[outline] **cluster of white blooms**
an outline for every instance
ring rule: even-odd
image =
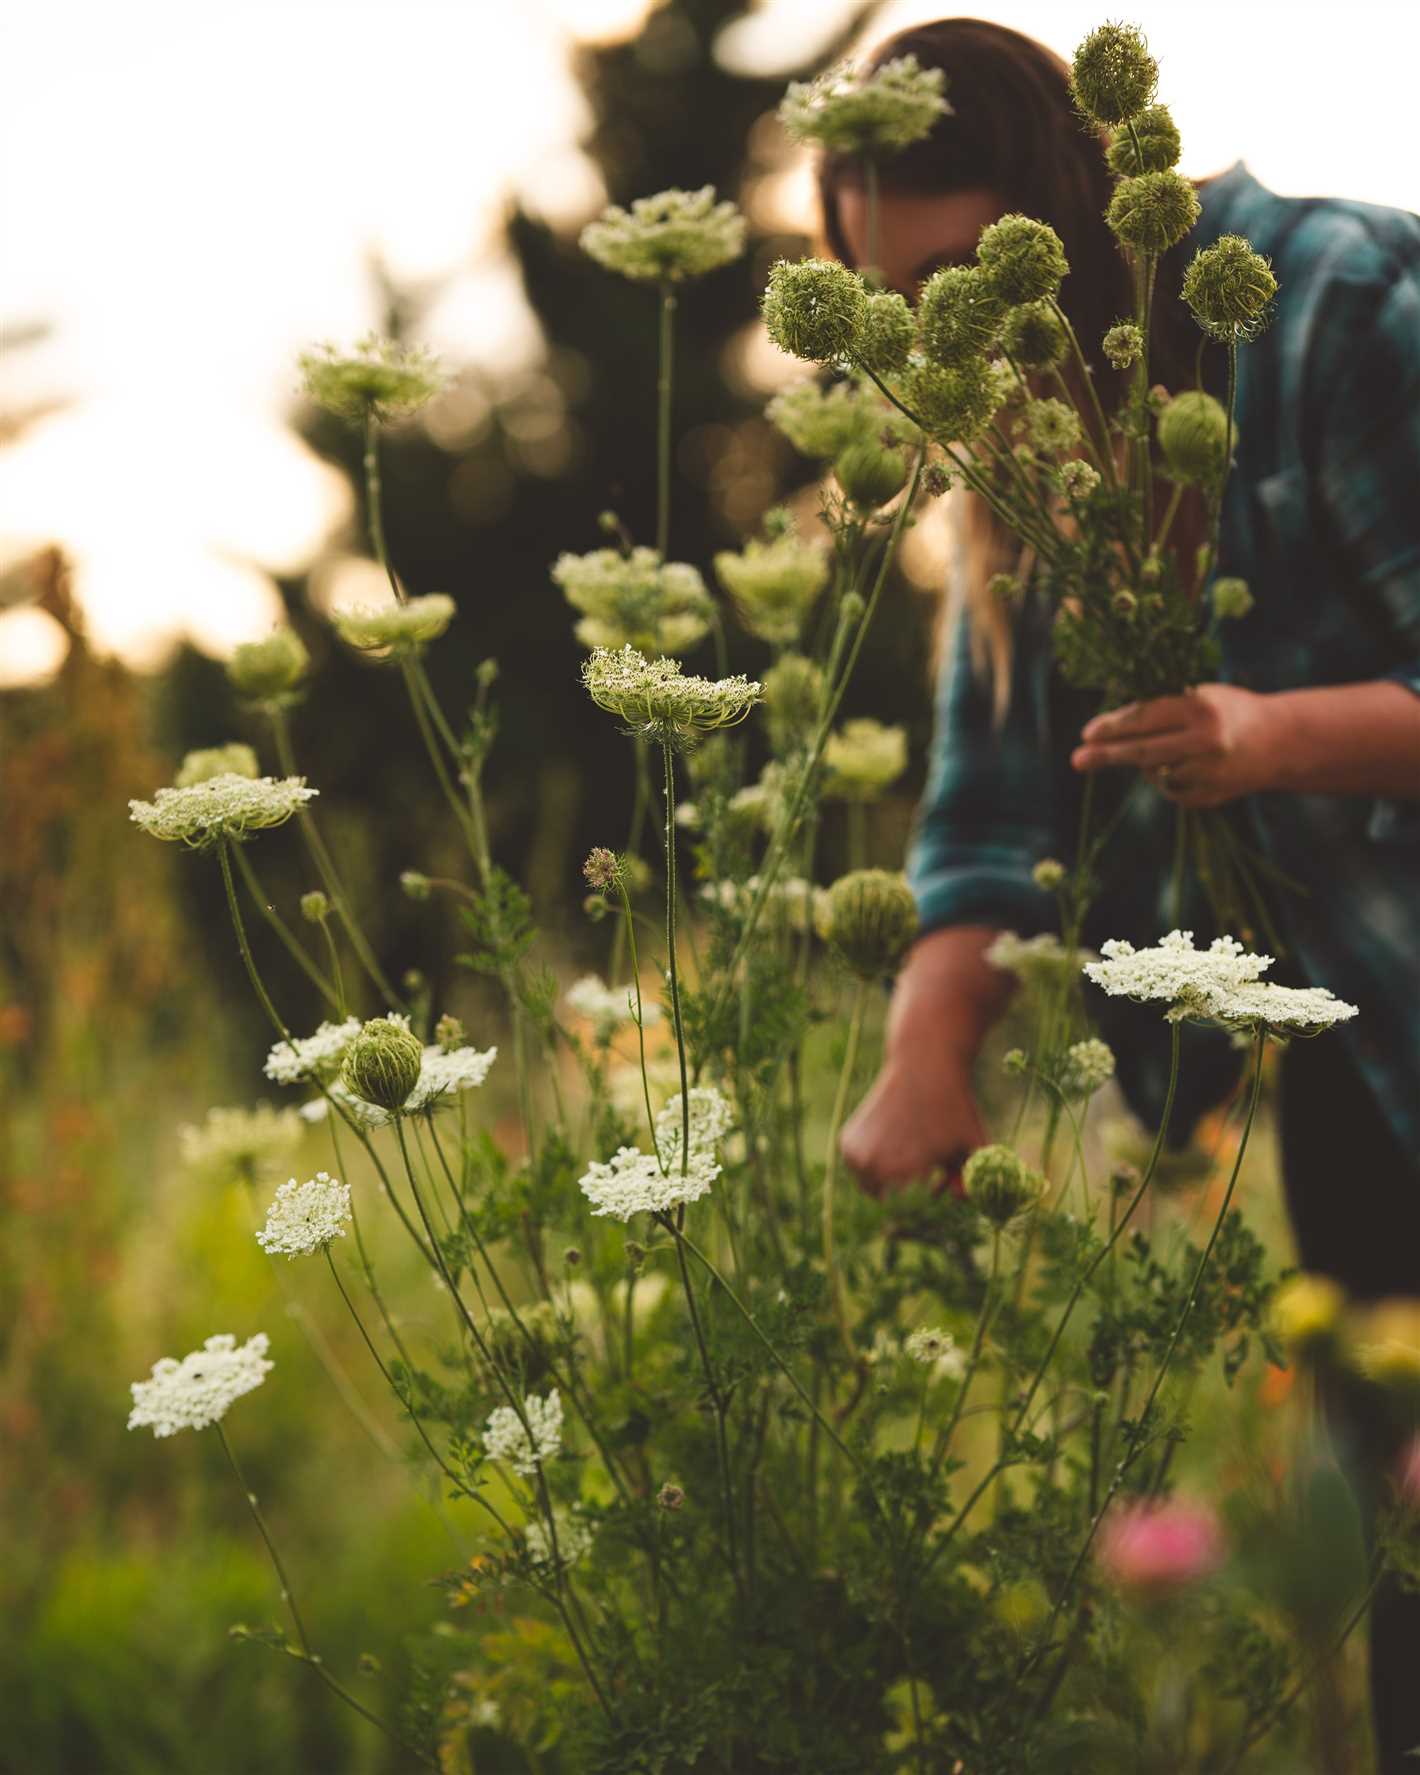
[[[272,1047],[264,1064],[265,1076],[276,1083],[288,1085],[316,1078],[329,1080],[335,1076],[351,1043],[360,1033],[362,1026],[360,1019],[352,1017],[340,1023],[323,1022],[311,1037],[280,1041]]]
[[[1102,945],[1103,960],[1086,966],[1085,974],[1108,993],[1142,1001],[1167,1001],[1169,1018],[1218,1023],[1235,1031],[1264,1030],[1282,1037],[1317,1034],[1358,1014],[1358,1009],[1320,988],[1290,988],[1262,981],[1260,977],[1273,963],[1272,956],[1248,954],[1235,939],[1225,936],[1215,939],[1206,952],[1194,949],[1192,932],[1175,930],[1154,947],[1138,950],[1125,940],[1110,940]]]
[[[437,359],[423,348],[407,346],[369,333],[347,351],[325,342],[301,354],[298,361],[307,394],[321,406],[343,418],[360,419],[370,412],[379,418],[392,419],[412,413],[442,389],[445,378]]]
[[[1174,930],[1154,946],[1138,950],[1128,940],[1110,939],[1101,945],[1101,959],[1084,965],[1084,974],[1111,996],[1123,996],[1139,1001],[1162,1000],[1173,1004],[1187,991],[1227,992],[1258,980],[1274,960],[1269,956],[1248,954],[1240,943],[1228,936],[1216,937],[1206,951],[1194,949],[1192,931]]]
[[[334,612],[332,619],[336,631],[347,644],[365,651],[391,649],[398,653],[409,652],[441,636],[456,613],[456,604],[448,594],[432,593],[404,601],[375,606],[361,606]]]
[[[351,1218],[351,1199],[349,1186],[321,1171],[313,1178],[299,1185],[294,1177],[279,1187],[269,1208],[265,1226],[254,1235],[259,1243],[270,1255],[311,1255],[329,1245],[335,1237],[344,1237],[344,1223]]]
[[[494,1409],[487,1419],[483,1440],[489,1458],[506,1461],[520,1476],[531,1477],[542,1463],[556,1455],[561,1445],[563,1409],[558,1390],[552,1389],[544,1399],[530,1393],[523,1401],[523,1419],[513,1407],[505,1405]]]
[[[874,800],[906,770],[908,758],[906,730],[902,727],[885,725],[871,718],[851,719],[826,739],[823,756],[827,776],[824,786],[825,796],[864,802]]]
[[[750,539],[741,552],[723,551],[715,555],[715,570],[749,632],[772,645],[792,645],[798,641],[808,617],[827,583],[829,567],[826,552],[787,532],[768,541]]]
[[[564,1002],[570,1011],[592,1023],[598,1042],[607,1042],[622,1027],[636,1020],[636,992],[633,984],[611,989],[597,974],[587,974],[578,979],[565,993]],[[661,1007],[643,996],[641,1002],[641,1022],[643,1027],[652,1027],[661,1020]]]
[[[714,187],[706,186],[692,192],[674,188],[633,201],[629,211],[617,205],[609,206],[599,218],[583,229],[579,243],[583,251],[607,269],[638,282],[677,283],[701,277],[740,256],[744,249],[746,222],[737,207],[729,201],[717,202]]]
[[[318,793],[302,777],[254,779],[228,771],[197,783],[158,789],[154,801],[129,800],[130,817],[142,830],[163,841],[179,841],[199,850],[226,839],[240,840],[251,832],[281,825]]]
[[[656,1118],[654,1133],[656,1152],[648,1153],[637,1147],[620,1147],[609,1162],[592,1162],[579,1184],[597,1215],[609,1215],[624,1221],[640,1212],[663,1213],[671,1208],[692,1202],[706,1195],[721,1170],[715,1151],[731,1126],[732,1112],[729,1103],[715,1087],[693,1087],[689,1093],[689,1139],[682,1164],[683,1107],[680,1093],[667,1102]]]
[[[183,1125],[178,1130],[179,1149],[185,1165],[226,1180],[235,1175],[253,1178],[284,1163],[302,1137],[302,1122],[296,1110],[279,1108],[263,1102],[251,1107],[213,1107],[201,1125]]]
[[[616,650],[596,648],[583,666],[583,683],[597,706],[621,718],[633,734],[663,742],[688,743],[709,732],[738,724],[761,698],[762,685],[739,674],[717,680],[683,675],[679,661],[667,658],[650,659],[628,645]]]
[[[220,1420],[235,1399],[259,1386],[274,1364],[265,1355],[270,1340],[260,1332],[239,1347],[230,1333],[209,1337],[201,1350],[191,1352],[181,1360],[163,1357],[152,1368],[150,1379],[131,1383],[133,1403],[127,1428],[151,1427],[156,1437],[170,1436],[185,1428],[200,1429]]]
[[[588,648],[630,646],[648,654],[684,653],[708,633],[714,605],[700,572],[691,564],[663,561],[656,550],[643,546],[624,551],[605,547],[582,555],[562,553],[550,573],[572,607],[583,614],[575,627],[576,639]]]
[[[908,55],[888,61],[868,75],[847,63],[836,65],[809,82],[790,82],[777,114],[791,140],[835,152],[876,155],[895,153],[929,134],[938,118],[953,110],[943,95],[945,76],[940,68],[921,68],[914,56]]]
[[[1001,931],[984,952],[985,958],[992,966],[1015,975],[1025,985],[1047,987],[1068,977],[1073,979],[1082,959],[1093,957],[1093,952],[1084,949],[1066,950],[1057,935],[1047,932],[1025,940],[1014,931]]]
[[[592,1546],[594,1535],[590,1526],[581,1516],[558,1511],[555,1517],[557,1553],[563,1566],[570,1566],[582,1559]],[[535,1565],[544,1566],[554,1564],[554,1555],[551,1536],[545,1523],[540,1518],[528,1521],[525,1531],[528,1556]]]
[[[1093,1095],[1115,1075],[1115,1057],[1107,1044],[1096,1038],[1087,1038],[1071,1045],[1064,1055],[1056,1083],[1067,1097],[1083,1099]]]
[[[903,1347],[907,1356],[914,1361],[933,1368],[940,1377],[955,1380],[963,1379],[965,1371],[965,1356],[952,1335],[943,1329],[934,1327],[921,1327],[908,1334]]]

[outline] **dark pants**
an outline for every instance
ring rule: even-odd
[[[1354,1299],[1420,1294],[1420,1157],[1405,1150],[1388,1127],[1373,1094],[1334,1035],[1294,1042],[1283,1058],[1281,1077],[1281,1137],[1283,1181],[1302,1268],[1334,1278]],[[1413,1775],[1420,1763],[1404,1754],[1420,1742],[1420,1595],[1383,1582],[1373,1605],[1371,1632],[1372,1695],[1380,1775]],[[1404,1432],[1339,1392],[1326,1400],[1333,1431],[1362,1496],[1360,1502],[1368,1519],[1384,1494]]]

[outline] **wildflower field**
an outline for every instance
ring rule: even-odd
[[[603,510],[595,538],[546,538],[544,620],[575,632],[581,669],[536,685],[536,709],[591,708],[616,738],[626,804],[544,910],[500,853],[490,808],[510,726],[536,719],[481,641],[478,600],[405,581],[388,451],[443,389],[444,370],[415,343],[374,337],[305,354],[303,384],[359,465],[367,543],[389,596],[314,631],[309,611],[227,662],[228,740],[169,754],[167,694],[91,657],[53,560],[45,596],[76,636],[59,680],[14,702],[3,770],[16,836],[0,867],[12,916],[0,1040],[7,1095],[2,1506],[9,1534],[0,1770],[69,1772],[446,1771],[451,1775],[671,1775],[1362,1770],[1368,1731],[1358,1628],[1384,1571],[1416,1569],[1419,1466],[1368,1525],[1312,1421],[1318,1386],[1356,1387],[1399,1421],[1414,1411],[1418,1328],[1294,1271],[1276,1190],[1270,1099],[1278,1049],[1367,1014],[1324,990],[1272,983],[1275,891],[1222,808],[1169,808],[1174,927],[1085,936],[1143,779],[1088,789],[1059,853],[1031,859],[1045,934],[998,930],[986,959],[1015,995],[976,1072],[991,1142],[901,1191],[862,1189],[839,1142],[877,1067],[892,978],[920,931],[895,817],[912,760],[898,708],[861,711],[855,676],[890,607],[903,539],[966,490],[1026,544],[1029,564],[994,588],[1023,621],[1044,610],[1061,683],[1087,715],[1199,682],[1250,594],[1216,557],[1237,360],[1282,299],[1265,259],[1229,235],[1191,260],[1182,295],[1227,372],[1228,397],[1155,387],[1148,360],[1154,274],[1198,214],[1151,57],[1128,27],[1102,26],[1075,57],[1077,102],[1111,136],[1112,228],[1135,273],[1136,313],[1082,345],[1058,298],[1069,264],[1052,228],[1012,214],[983,231],[974,263],[933,272],[914,302],[827,258],[779,258],[763,280],[763,324],[803,372],[766,410],[811,496],[759,512],[737,544],[689,561],[678,548],[679,304],[747,251],[745,217],[713,189],[651,191],[586,227],[579,243],[639,341],[652,522]],[[777,115],[792,139],[880,164],[927,131],[948,102],[940,75],[905,61],[790,86]],[[330,661],[359,665],[418,746],[419,777],[329,790],[307,765]],[[1174,1107],[1207,1042],[1236,1061],[1238,1084],[1186,1143]],[[1130,1120],[1116,1087],[1123,1042],[1154,1043],[1165,1085],[1155,1126]],[[1183,488],[1202,495],[1211,540],[1185,560],[1168,539]],[[417,808],[408,853],[383,874],[370,861],[404,802]],[[1108,413],[1086,363],[1098,347],[1125,381]]]

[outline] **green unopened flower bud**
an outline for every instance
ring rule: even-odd
[[[600,894],[592,894],[584,897],[582,904],[582,912],[593,922],[599,922],[612,914],[613,909]]]
[[[1006,354],[1022,369],[1047,369],[1061,362],[1067,353],[1067,339],[1062,325],[1049,305],[1042,300],[1014,307],[1006,316],[1001,333],[1001,345]]]
[[[1123,620],[1129,620],[1137,613],[1138,601],[1136,594],[1128,588],[1119,588],[1112,594],[1110,602],[1112,613]]]
[[[412,997],[421,994],[427,986],[427,980],[422,971],[416,968],[410,968],[404,971],[401,982],[405,992]]]
[[[812,362],[833,363],[853,355],[866,321],[869,294],[862,278],[837,262],[810,258],[795,262],[780,259],[771,269],[761,309],[769,335],[782,351]]]
[[[295,689],[309,670],[309,655],[304,644],[292,629],[279,629],[262,641],[239,644],[226,666],[227,675],[234,688],[242,695],[260,701],[285,700]]]
[[[966,1196],[992,1224],[1002,1228],[1038,1199],[1042,1181],[1027,1168],[1017,1153],[1008,1146],[995,1144],[980,1148],[967,1159],[962,1174]]]
[[[481,661],[475,670],[474,677],[477,687],[485,692],[491,688],[499,676],[499,665],[497,659],[489,657]]]
[[[1063,864],[1054,858],[1046,858],[1039,861],[1032,870],[1032,878],[1036,886],[1047,892],[1054,892],[1063,884],[1066,874]]]
[[[684,1489],[678,1484],[668,1481],[657,1492],[657,1503],[660,1508],[670,1512],[679,1511],[684,1505],[686,1497]]]
[[[1022,1075],[1026,1073],[1029,1067],[1028,1057],[1024,1050],[1017,1048],[1012,1048],[1003,1055],[1002,1064],[1005,1071],[1014,1075]]]
[[[448,1053],[466,1045],[466,1032],[461,1020],[449,1013],[444,1013],[437,1021],[434,1031],[434,1041],[444,1052]]]
[[[1076,50],[1072,65],[1071,90],[1077,104],[1088,117],[1105,126],[1114,126],[1138,116],[1154,99],[1158,78],[1158,62],[1149,54],[1144,36],[1136,27],[1121,23],[1106,23],[1088,34]]]
[[[1162,557],[1157,552],[1151,552],[1140,565],[1139,574],[1140,583],[1147,586],[1156,586],[1163,576],[1164,564]]]
[[[881,870],[859,870],[841,878],[830,888],[827,904],[827,941],[859,977],[868,981],[894,971],[918,932],[918,918],[915,901],[903,875]]]
[[[399,879],[401,890],[413,901],[425,901],[429,899],[432,891],[432,880],[426,875],[410,869],[401,873]]]
[[[1120,370],[1128,368],[1138,361],[1144,349],[1144,341],[1141,329],[1135,323],[1121,322],[1109,328],[1102,339],[1102,348],[1105,356],[1114,369]]]
[[[863,510],[873,510],[889,501],[900,491],[907,478],[907,467],[900,453],[883,449],[877,442],[864,440],[850,446],[835,461],[834,474],[850,500]]]
[[[844,594],[839,603],[839,618],[845,630],[851,630],[861,621],[866,609],[866,604],[861,594],[851,591]]]
[[[1138,174],[1119,181],[1106,212],[1108,226],[1122,242],[1143,251],[1159,253],[1183,239],[1199,218],[1202,206],[1191,182],[1172,170]]]
[[[798,653],[785,653],[774,666],[766,670],[763,680],[764,705],[772,743],[779,752],[788,751],[805,741],[816,725],[822,712],[825,681],[822,669],[813,661]]]
[[[406,1025],[391,1018],[378,1018],[366,1022],[347,1050],[341,1073],[342,1083],[358,1097],[391,1113],[399,1110],[418,1082],[422,1059],[422,1044]]]
[[[1116,1166],[1110,1172],[1109,1185],[1116,1195],[1133,1194],[1138,1188],[1141,1181],[1141,1173],[1135,1165],[1124,1161]]]
[[[972,356],[955,369],[926,361],[910,364],[906,379],[906,400],[935,439],[943,444],[972,441],[982,432],[1006,397],[1008,390],[987,359]]]
[[[1049,225],[1019,213],[1011,213],[985,228],[980,235],[976,257],[990,289],[1008,305],[1029,303],[1056,296],[1069,267],[1060,238]]]
[[[305,920],[314,924],[320,924],[330,915],[331,905],[327,895],[318,889],[303,893],[300,900],[300,908],[302,916]]]
[[[869,296],[855,353],[855,361],[880,376],[890,376],[901,370],[906,363],[915,339],[915,321],[911,310],[901,294],[879,291]]]
[[[1199,250],[1185,272],[1181,291],[1199,326],[1213,338],[1223,341],[1254,338],[1267,325],[1278,285],[1268,260],[1254,251],[1244,237],[1224,234],[1212,246]]]
[[[1214,397],[1199,389],[1175,395],[1160,415],[1157,424],[1158,440],[1170,478],[1180,483],[1216,487],[1224,475],[1228,427],[1225,409]]]
[[[604,533],[615,535],[621,530],[621,521],[618,514],[610,509],[605,509],[598,514],[597,525]]]
[[[1160,103],[1145,107],[1132,121],[1133,134],[1124,129],[1116,135],[1107,151],[1106,157],[1111,170],[1121,176],[1132,176],[1144,172],[1168,170],[1176,166],[1181,153],[1181,137],[1168,108]]]
[[[1085,499],[1099,487],[1102,477],[1092,465],[1080,459],[1073,458],[1061,464],[1059,471],[1060,482],[1068,496],[1078,500]]]
[[[174,779],[174,786],[180,788],[197,785],[222,775],[234,775],[253,780],[261,774],[256,754],[250,746],[235,742],[221,747],[195,750],[186,754]]]
[[[1299,1274],[1280,1284],[1271,1304],[1270,1320],[1279,1340],[1288,1353],[1304,1360],[1313,1360],[1331,1354],[1338,1346],[1346,1295],[1336,1282],[1320,1274]]]
[[[1007,304],[980,267],[950,266],[936,270],[922,287],[917,306],[918,335],[923,352],[938,367],[959,369],[990,351],[999,336]]]
[[[1220,620],[1237,620],[1246,616],[1253,607],[1254,600],[1246,581],[1236,577],[1223,577],[1214,582],[1211,595],[1214,615]]]

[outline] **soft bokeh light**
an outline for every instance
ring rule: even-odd
[[[0,689],[40,685],[53,678],[62,666],[70,647],[69,638],[61,624],[47,612],[32,606],[0,612]]]

